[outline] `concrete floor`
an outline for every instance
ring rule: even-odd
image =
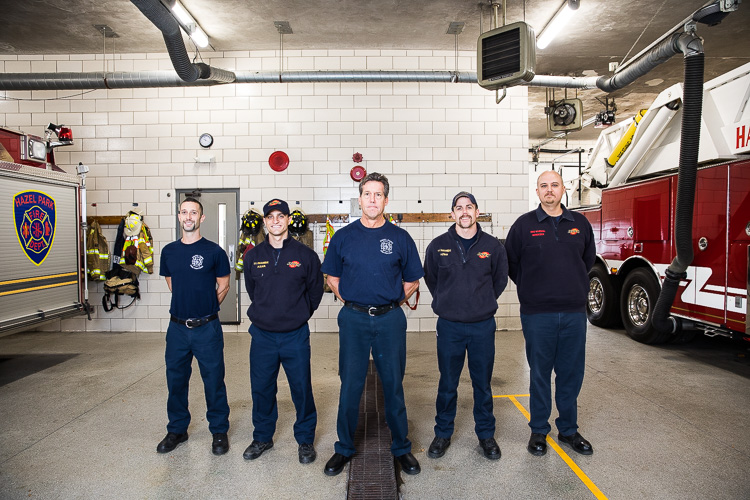
[[[27,332],[0,338],[0,498],[297,498],[324,499],[345,497],[347,473],[330,479],[321,470],[333,451],[338,390],[336,333],[313,333],[313,381],[319,416],[317,440],[318,460],[312,465],[299,465],[292,433],[293,407],[285,380],[280,381],[279,403],[280,415],[274,448],[255,461],[244,461],[241,454],[251,440],[248,334],[226,333],[227,385],[231,409],[230,452],[218,458],[210,453],[211,438],[204,418],[205,408],[199,374],[194,370],[191,395],[192,421],[189,441],[170,454],[158,455],[154,447],[165,434],[166,398],[163,333],[53,333]],[[460,389],[456,432],[446,456],[436,460],[426,458],[425,449],[431,443],[437,376],[434,333],[408,333],[408,359],[405,386],[414,452],[423,467],[420,476],[402,476],[401,494],[404,499],[510,498],[537,499],[640,498],[750,499],[750,367],[740,348],[703,342],[696,346],[651,347],[635,343],[620,332],[590,327],[586,376],[580,400],[580,432],[593,443],[595,455],[583,458],[564,446],[562,456],[552,448],[545,457],[532,457],[525,448],[529,433],[526,417],[510,398],[498,397],[494,403],[502,460],[491,462],[481,457],[473,429],[470,382],[465,370]],[[497,332],[497,352],[493,390],[498,396],[528,393],[528,373],[520,331]],[[518,396],[518,404],[528,409],[528,397]]]

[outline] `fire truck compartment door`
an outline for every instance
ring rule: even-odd
[[[58,182],[20,173],[0,171],[0,201],[3,207],[0,223],[0,300],[0,332],[66,315],[74,314],[81,311],[80,296],[78,241],[79,229],[78,218],[77,184],[69,182]]]

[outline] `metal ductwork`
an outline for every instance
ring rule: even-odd
[[[0,74],[0,90],[66,90],[144,88],[194,86],[208,86],[225,82],[201,79],[190,82],[182,80],[176,73],[169,71],[151,71],[145,72],[111,73],[30,73]],[[459,73],[447,71],[304,71],[300,72],[237,72],[232,83],[311,83],[414,82],[476,83],[476,73]]]
[[[199,80],[211,80],[224,83],[230,83],[235,80],[235,76],[232,72],[212,67],[203,63],[194,64],[190,60],[186,50],[179,25],[175,19],[159,0],[130,0],[162,33],[171,60],[177,74],[181,79],[187,82],[193,82]]]

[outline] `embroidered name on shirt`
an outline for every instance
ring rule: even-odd
[[[439,256],[449,256],[451,249],[438,249]]]
[[[381,253],[386,254],[392,254],[393,248],[393,243],[391,240],[387,239],[381,239],[380,242],[380,249]]]
[[[569,230],[568,229],[568,233],[572,235],[576,235],[580,233],[580,230],[577,228],[573,228]]]
[[[543,229],[540,229],[536,230],[531,230],[530,233],[532,237],[543,236],[544,236],[546,231]]]
[[[192,258],[190,266],[193,269],[198,270],[203,268],[203,260],[204,260],[203,256],[199,255],[194,255]]]
[[[300,267],[301,265],[301,263],[297,261],[290,261],[292,262],[288,262],[287,265],[288,267],[293,268]]]
[[[257,268],[265,268],[269,261],[257,261],[259,262],[254,262],[253,265]]]
[[[481,259],[485,259],[491,256],[489,252],[480,252],[476,255]]]

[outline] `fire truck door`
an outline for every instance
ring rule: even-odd
[[[715,168],[700,169],[698,173],[694,211],[693,243],[694,259],[688,271],[689,284],[681,299],[689,310],[707,316],[710,321],[723,324],[726,320],[727,291],[726,287],[727,243],[727,206],[728,166],[722,166]]]
[[[731,163],[729,174],[730,178],[729,187],[729,241],[727,287],[727,326],[735,330],[744,331],[750,336],[750,324],[748,320],[750,309],[750,304],[748,300],[748,292],[750,277],[750,161]]]

